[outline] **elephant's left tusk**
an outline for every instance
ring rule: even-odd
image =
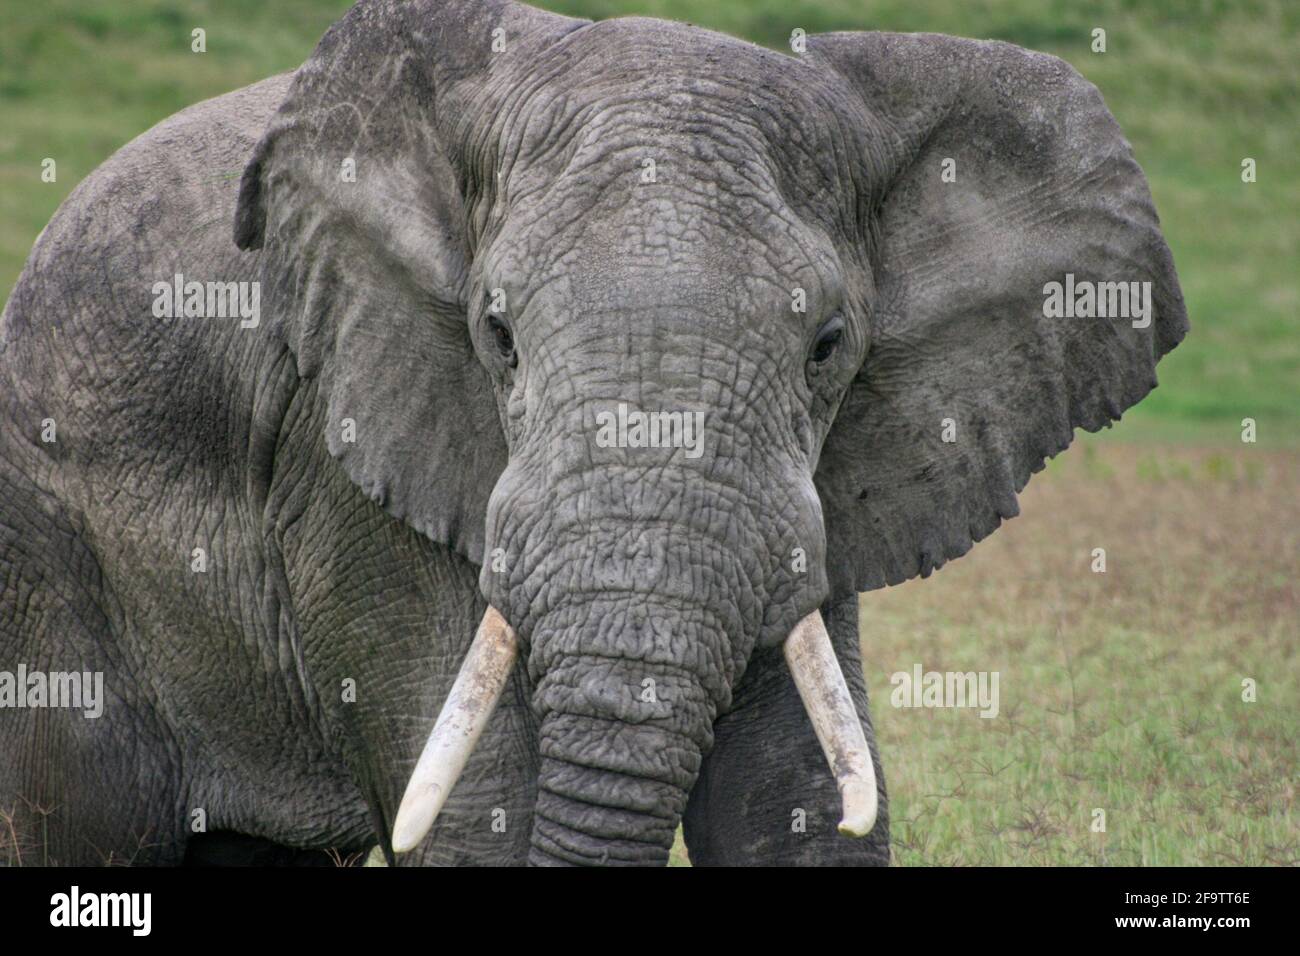
[[[403,853],[414,849],[425,837],[453,788],[496,705],[517,657],[518,641],[515,633],[499,612],[488,606],[474,640],[410,779],[397,814],[392,837],[393,851]]]
[[[875,826],[878,805],[875,771],[867,742],[820,612],[815,611],[797,623],[783,645],[784,655],[840,791],[842,803],[842,819],[837,829],[846,836],[865,837]]]

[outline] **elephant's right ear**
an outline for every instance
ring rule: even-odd
[[[240,249],[262,249],[262,303],[268,329],[294,352],[300,377],[317,380],[328,450],[368,496],[424,534],[481,563],[487,499],[506,461],[506,448],[491,383],[472,346],[467,320],[474,250],[495,202],[496,124],[521,85],[515,81],[543,48],[585,23],[502,0],[378,0],[359,4],[327,33],[311,58],[297,73],[289,93],[256,148],[241,182],[233,236]]]
[[[874,189],[857,196],[874,287],[868,356],[842,403],[823,449],[816,478],[825,514],[833,588],[862,591],[924,575],[965,551],[1018,511],[1016,495],[1047,459],[1069,445],[1076,427],[1097,431],[1156,386],[1155,363],[1186,334],[1187,318],[1176,274],[1142,171],[1097,90],[1062,60],[1009,45],[929,35],[846,33],[809,38],[809,59],[846,81],[844,124],[861,132],[859,178]]]

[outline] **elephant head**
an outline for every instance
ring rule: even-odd
[[[861,729],[818,612],[832,599],[928,574],[1017,513],[1016,493],[1080,428],[1098,430],[1155,387],[1154,365],[1186,332],[1186,314],[1143,175],[1097,91],[1064,62],[1004,44],[936,36],[847,33],[812,37],[790,56],[690,26],[636,18],[587,23],[501,0],[363,1],[320,42],[255,151],[241,184],[235,241],[262,250],[271,324],[327,404],[326,445],[352,480],[397,519],[479,563],[488,614],[408,789],[393,843],[407,849],[425,833],[519,653],[540,723],[540,771],[531,845],[533,862],[663,862],[721,715],[755,652],[782,646],[843,795],[845,833],[870,830],[877,792]],[[1049,315],[1049,287],[1122,282],[1140,308],[1094,317]]]

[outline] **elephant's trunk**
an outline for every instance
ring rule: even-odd
[[[533,703],[540,713],[540,769],[529,860],[533,865],[661,865],[666,862],[689,793],[712,741],[712,723],[728,694],[712,659],[725,647],[719,626],[705,624],[711,615],[661,607],[644,597],[601,595],[581,606],[559,610],[534,631],[530,664],[540,676]],[[676,648],[694,649],[694,660]]]
[[[628,736],[629,727],[618,721],[571,714],[551,713],[541,725],[542,758],[531,840],[530,865],[661,865],[666,863],[701,757],[693,741],[666,730],[635,730],[636,749],[612,760],[617,741]]]

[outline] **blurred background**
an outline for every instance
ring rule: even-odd
[[[1100,88],[1147,174],[1186,297],[1192,332],[1159,368],[1160,387],[1111,431],[1083,439],[1035,478],[1022,497],[1022,516],[934,577],[863,596],[863,647],[890,791],[895,862],[903,864],[1300,864],[1300,829],[1295,804],[1300,723],[1300,520],[1300,295],[1297,281],[1300,228],[1300,5],[1288,0],[542,0],[537,6],[590,19],[635,14],[681,19],[786,50],[791,31],[884,30],[1001,39],[1064,57]],[[176,110],[300,64],[349,0],[0,0],[0,296],[7,297],[38,234],[64,197],[114,150]],[[983,720],[972,710],[913,710],[890,707],[891,673],[922,669],[1000,672],[999,717]],[[191,30],[205,29],[207,53],[191,53]],[[1106,30],[1106,53],[1091,52],[1095,28]],[[1107,572],[1091,571],[1097,547],[1107,550]],[[57,181],[40,179],[46,157],[57,161]],[[1242,182],[1242,162],[1255,160],[1256,182]],[[1243,442],[1243,419],[1254,420],[1257,441]],[[1245,680],[1255,681],[1256,700],[1242,700]]]

